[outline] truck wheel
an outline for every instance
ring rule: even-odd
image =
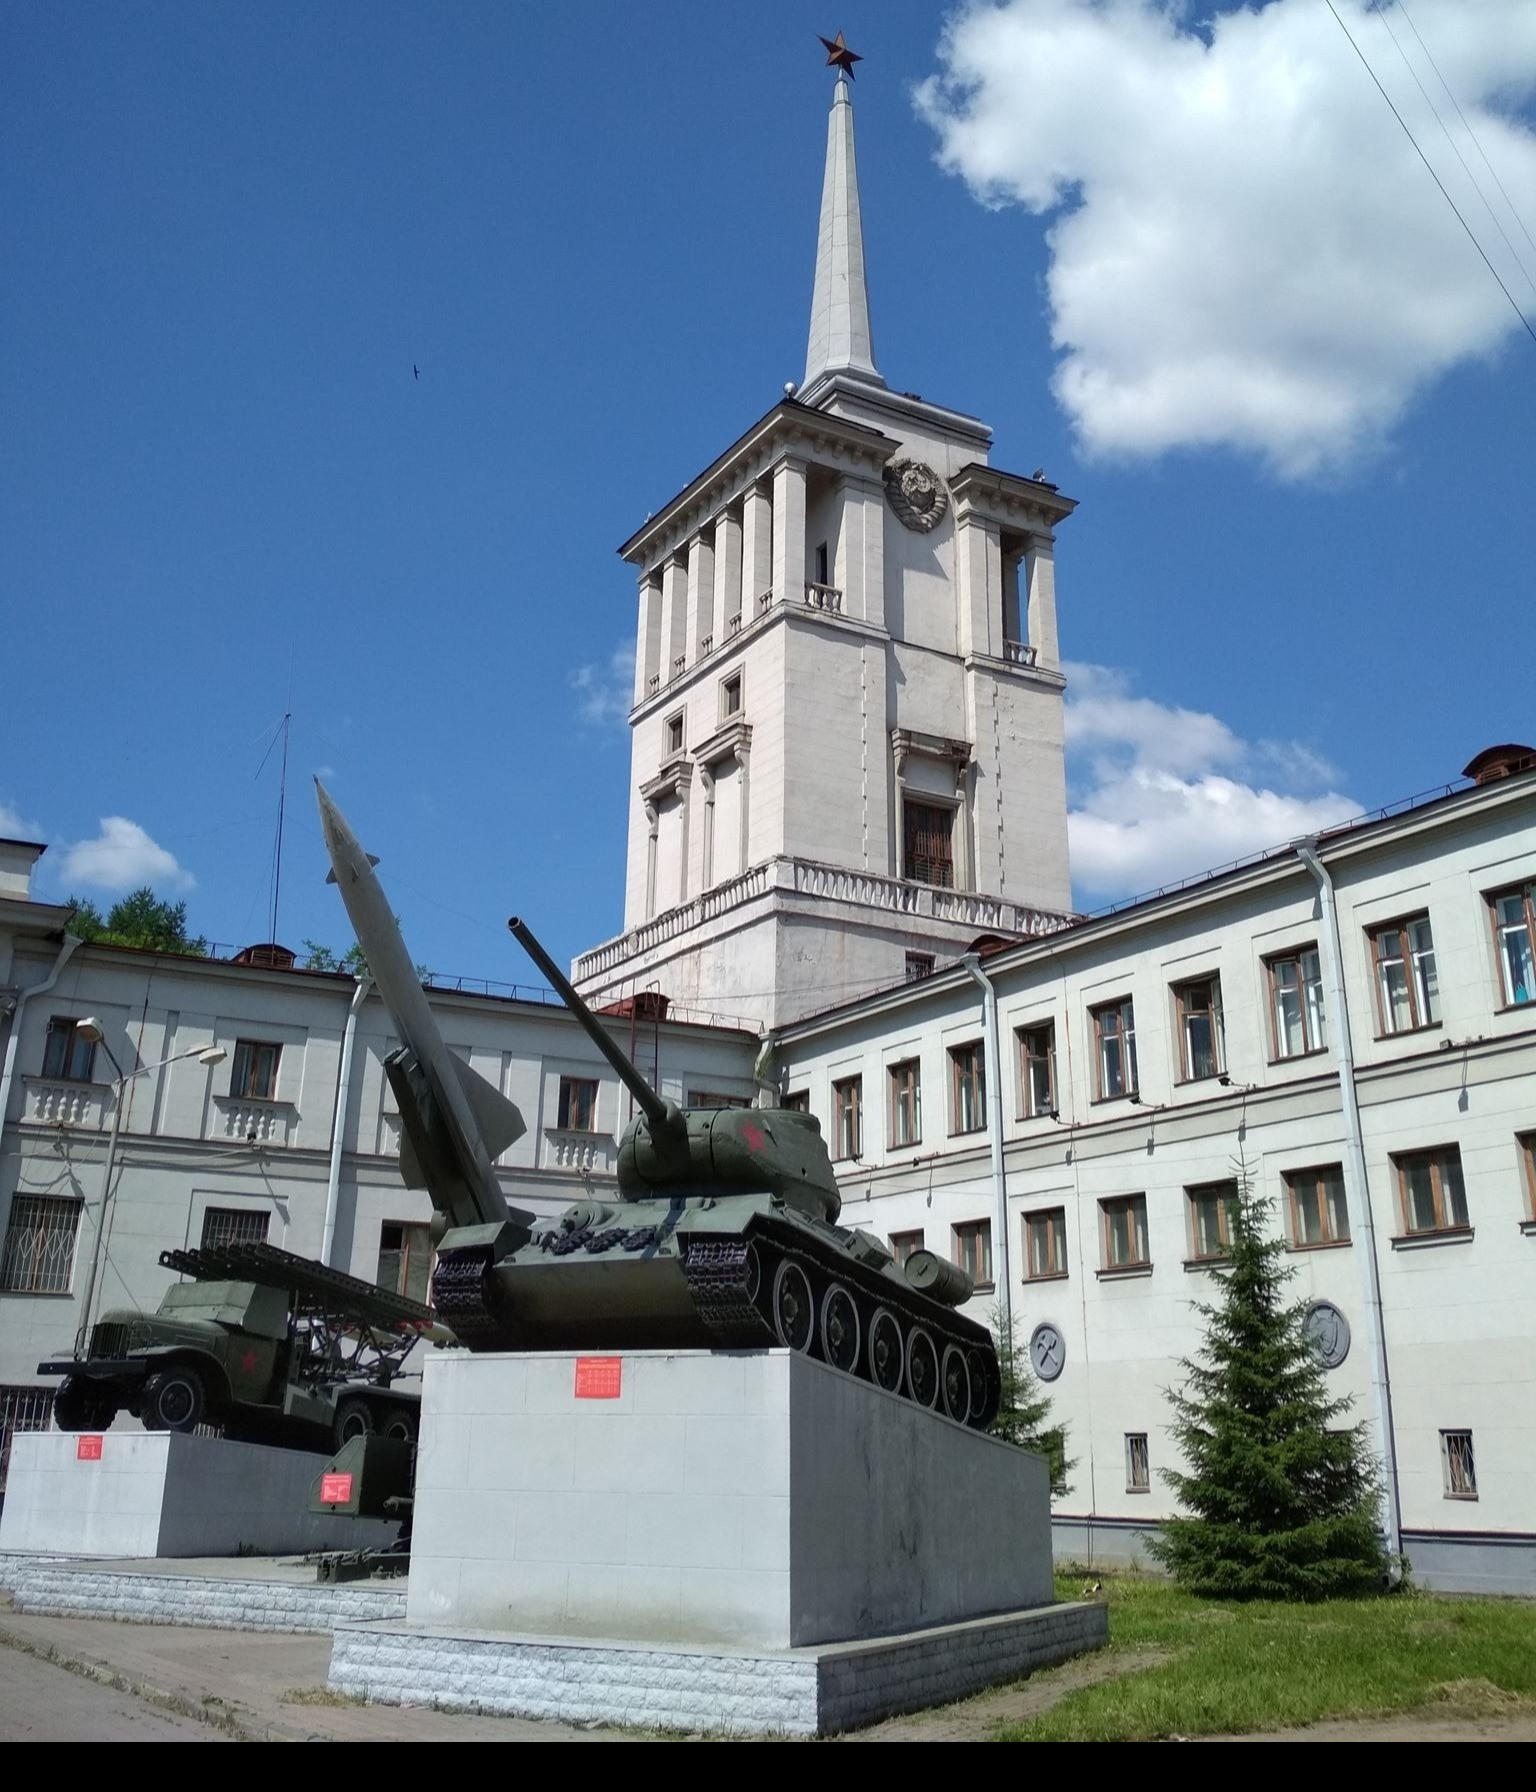
[[[375,1429],[374,1415],[368,1401],[353,1396],[338,1403],[332,1423],[332,1438],[334,1446],[338,1449],[353,1438],[371,1435]]]
[[[385,1415],[379,1428],[383,1436],[390,1439],[407,1443],[414,1442],[417,1432],[417,1420],[413,1413],[400,1409],[390,1411]]]
[[[110,1426],[117,1410],[117,1402],[85,1377],[69,1376],[64,1380],[55,1398],[54,1417],[60,1430],[70,1432],[105,1430]]]
[[[145,1383],[143,1395],[142,1421],[146,1429],[190,1433],[203,1419],[206,1408],[206,1398],[202,1380],[195,1370],[177,1365],[151,1375]]]

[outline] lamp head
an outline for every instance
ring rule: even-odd
[[[211,1067],[223,1061],[228,1055],[224,1048],[216,1046],[211,1046],[200,1051],[196,1055],[197,1062],[203,1065]]]
[[[104,1037],[104,1029],[99,1019],[93,1016],[88,1016],[78,1020],[75,1024],[75,1031],[78,1037],[90,1044],[100,1044]]]

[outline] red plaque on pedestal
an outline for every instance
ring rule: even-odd
[[[622,1357],[609,1356],[605,1357],[577,1357],[575,1368],[575,1397],[579,1399],[614,1399],[620,1397],[622,1380]]]
[[[80,1435],[77,1440],[77,1461],[98,1461],[102,1459],[104,1439],[101,1435]]]

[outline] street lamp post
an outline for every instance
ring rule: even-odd
[[[102,1045],[117,1075],[113,1083],[114,1109],[107,1150],[101,1197],[90,1265],[76,1338],[76,1355],[83,1355],[90,1332],[92,1309],[108,1225],[109,1210],[112,1197],[112,1179],[120,1134],[126,1086],[133,1079],[190,1057],[211,1068],[228,1056],[223,1048],[216,1046],[195,1047],[171,1055],[157,1062],[124,1072],[106,1039],[103,1025],[96,1017],[87,1017],[76,1022],[76,1034],[89,1043]]]

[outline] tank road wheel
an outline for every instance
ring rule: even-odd
[[[202,1380],[196,1371],[187,1367],[173,1366],[150,1375],[143,1386],[142,1421],[146,1429],[190,1433],[203,1420],[206,1409],[206,1396]]]
[[[998,1390],[983,1354],[979,1349],[972,1347],[965,1353],[970,1382],[970,1404],[967,1422],[974,1428],[985,1430],[996,1416],[998,1401]]]
[[[808,1353],[814,1337],[816,1311],[809,1280],[801,1265],[786,1259],[776,1269],[773,1290],[773,1315],[775,1331],[781,1343],[800,1353]]]
[[[387,1412],[378,1428],[385,1438],[408,1443],[414,1442],[417,1432],[417,1419],[415,1414],[407,1409],[395,1408]]]
[[[972,1404],[971,1377],[964,1352],[955,1343],[948,1343],[943,1350],[940,1376],[943,1408],[948,1417],[962,1425],[968,1422]]]
[[[336,1407],[331,1426],[333,1446],[338,1449],[353,1438],[369,1436],[375,1429],[374,1414],[368,1402],[362,1398],[352,1397],[341,1400]]]
[[[866,1355],[871,1378],[877,1386],[888,1392],[899,1393],[904,1372],[904,1356],[900,1324],[888,1308],[878,1306],[870,1321]]]
[[[756,1306],[761,1289],[762,1279],[762,1270],[760,1257],[755,1243],[749,1243],[746,1248],[744,1263],[744,1291],[747,1301]]]
[[[921,1407],[932,1409],[938,1400],[940,1388],[940,1366],[937,1350],[928,1332],[920,1327],[914,1327],[908,1337],[906,1347],[906,1380],[909,1397]]]
[[[857,1309],[850,1293],[842,1284],[834,1282],[827,1289],[822,1299],[820,1318],[820,1336],[822,1355],[826,1363],[846,1373],[856,1373],[859,1359],[860,1329]]]

